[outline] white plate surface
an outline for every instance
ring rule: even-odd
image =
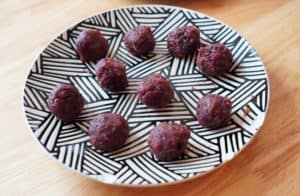
[[[32,67],[25,83],[23,102],[26,119],[33,135],[40,143],[53,157],[66,166],[82,174],[96,179],[105,183],[125,185],[152,185],[169,183],[186,179],[208,172],[226,161],[231,159],[242,149],[257,132],[264,120],[269,102],[269,85],[265,68],[254,48],[237,32],[223,23],[201,13],[175,7],[152,5],[137,6],[107,11],[86,19],[62,33],[43,50]],[[173,28],[192,24],[200,29],[202,44],[223,43],[233,52],[234,61],[230,72],[221,77],[206,77],[200,73],[195,63],[196,55],[181,59],[174,58],[169,53],[166,47],[166,36]],[[94,64],[81,62],[75,48],[75,40],[79,33],[87,29],[99,29],[109,41],[109,49],[108,56],[117,58],[125,64],[129,81],[129,86],[126,91],[115,93],[106,92],[99,87],[95,79]],[[146,140],[150,131],[159,121],[173,121],[187,125],[192,131],[187,149],[182,160],[171,162],[159,162],[150,154]],[[90,120],[97,115],[106,112],[112,112],[121,114],[127,119],[130,127],[130,135],[124,147],[111,153],[104,153],[93,148],[90,143],[87,132]],[[63,123],[51,114],[46,105],[47,98],[52,89],[59,83],[69,83],[75,85],[83,95],[86,103],[81,115],[72,123]],[[213,93],[228,97],[233,101],[232,118],[228,125],[218,129],[203,128],[198,123],[195,117],[195,110],[198,99],[208,93]],[[148,108],[138,101],[136,90],[138,82],[144,77],[154,73],[160,73],[169,78],[175,90],[175,97],[166,108],[156,110]],[[129,54],[125,48],[122,39],[127,30],[138,25],[146,25],[151,26],[156,40],[156,47],[152,55],[140,57],[136,57]]]

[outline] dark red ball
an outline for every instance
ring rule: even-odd
[[[68,84],[61,84],[56,87],[50,95],[47,101],[49,110],[59,119],[66,122],[70,122],[74,120],[80,113],[83,108],[84,104],[84,99],[75,86]]]
[[[109,113],[104,113],[106,114],[101,114],[97,116],[91,121],[89,129],[90,141],[92,145],[96,148],[107,152],[111,151],[116,150],[122,147],[125,143],[129,133],[129,127],[127,122],[121,115]]]
[[[155,41],[150,27],[146,26],[138,26],[131,29],[125,34],[124,39],[124,43],[128,51],[134,55],[138,56],[141,55],[145,55],[152,51],[154,49],[155,45]]]
[[[109,46],[107,41],[101,33],[100,31],[96,30],[85,30],[80,33],[76,41],[76,49],[79,54],[80,58],[83,62],[89,61],[96,62],[100,59],[105,57],[107,53],[108,49]]]
[[[159,123],[152,131],[149,136],[148,139],[148,144],[150,148],[150,150],[155,156],[158,160],[165,161],[170,161],[178,159],[182,155],[185,150],[188,143],[188,139],[190,138],[190,132],[189,128],[183,125],[174,123]]]
[[[166,79],[166,78],[159,74],[154,74],[144,78],[140,83],[138,87],[138,96],[141,101],[146,105],[150,107],[156,108],[160,108],[164,107],[170,102],[173,97],[173,90],[171,86],[170,81]]]
[[[194,53],[200,46],[200,33],[198,29],[196,27],[192,26],[186,26],[178,28],[177,28],[172,31],[168,34],[167,41],[167,46],[170,53],[174,56],[180,58],[185,57]]]
[[[230,100],[226,97],[224,97],[217,95],[212,94],[208,94],[200,99],[198,102],[197,109],[197,118],[200,124],[205,127],[209,127],[214,128],[219,127],[223,125],[230,119],[231,113],[232,104]]]
[[[108,90],[114,92],[123,90],[128,86],[128,82],[125,67],[122,63],[117,60],[110,58],[104,58],[99,61],[96,66],[96,76],[99,84],[103,89]]]
[[[232,61],[233,59],[232,55],[230,51],[227,47],[222,44],[217,43],[217,44],[208,45],[208,46],[199,49],[197,59],[197,64],[200,70],[204,75],[213,76],[217,76],[221,75],[225,73],[229,70],[232,65]]]

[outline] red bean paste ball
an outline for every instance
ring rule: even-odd
[[[101,33],[100,31],[96,30],[85,30],[80,33],[76,41],[76,47],[77,51],[79,54],[81,61],[85,62],[88,61],[96,62],[100,59],[105,57],[107,53],[108,49],[108,43],[107,41]]]
[[[150,148],[150,150],[155,156],[158,160],[165,161],[170,161],[178,159],[182,155],[185,150],[188,143],[188,139],[190,138],[190,132],[189,128],[183,125],[174,123],[160,123],[153,129],[148,138],[148,144]]]
[[[217,43],[217,44],[208,45],[208,46],[199,49],[197,59],[197,64],[200,70],[204,75],[213,76],[218,76],[223,74],[229,70],[232,64],[233,57],[230,51],[227,47],[222,44]]]
[[[177,28],[172,31],[168,34],[167,41],[167,46],[170,53],[174,56],[180,58],[185,57],[189,55],[194,53],[200,46],[200,33],[198,29],[196,27],[192,26],[185,26],[183,27]]]
[[[223,125],[230,119],[231,113],[232,104],[230,100],[228,98],[217,95],[212,94],[208,94],[200,99],[198,102],[197,109],[197,118],[200,124],[205,127],[209,127],[214,128],[219,127]]]
[[[110,58],[104,58],[99,61],[96,66],[96,76],[99,84],[103,89],[114,92],[123,90],[128,86],[128,82],[125,67],[122,63],[117,60]]]
[[[124,43],[126,47],[129,52],[136,56],[145,55],[152,51],[154,49],[155,45],[155,41],[151,31],[151,28],[147,26],[138,26],[131,29],[125,34],[124,39]]]
[[[144,78],[140,83],[138,87],[138,96],[141,101],[146,105],[150,107],[157,108],[162,108],[166,106],[171,100],[173,97],[173,90],[171,86],[170,81],[166,79],[166,78],[159,74],[154,74]]]
[[[70,122],[74,120],[80,113],[83,108],[84,104],[84,99],[75,86],[68,84],[61,84],[56,87],[50,95],[47,101],[49,110],[59,119],[65,122]]]
[[[116,150],[123,146],[125,143],[129,133],[129,129],[127,121],[120,115],[116,114],[108,113],[104,113],[106,114],[101,114],[97,116],[91,121],[89,129],[90,141],[92,145],[96,148],[106,152],[110,152],[111,151]]]

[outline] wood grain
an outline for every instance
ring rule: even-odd
[[[111,0],[107,1],[91,0],[51,0],[46,1],[38,0],[1,0],[0,5],[0,33],[1,37],[0,48],[0,71],[1,85],[0,107],[1,131],[0,154],[0,195],[150,195],[232,195],[300,195],[300,131],[300,14],[299,10],[300,0],[268,0],[264,1],[254,0],[250,1],[224,0],[183,0]],[[68,27],[86,17],[107,9],[134,4],[145,4],[148,3],[159,3],[180,6],[200,11],[219,19],[236,29],[250,41],[258,51],[266,65],[270,80],[271,88],[271,97],[269,110],[265,124],[257,136],[247,148],[234,159],[217,170],[202,177],[176,185],[153,188],[134,188],[118,187],[107,185],[87,179],[65,168],[42,150],[32,137],[25,124],[21,107],[22,88],[27,72],[38,53],[57,35]]]

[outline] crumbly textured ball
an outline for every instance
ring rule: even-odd
[[[208,94],[200,99],[197,106],[197,118],[200,124],[205,127],[209,127],[214,128],[219,127],[223,125],[230,119],[231,113],[232,104],[230,100],[228,98],[217,95],[212,94]]]
[[[167,41],[167,46],[170,53],[174,56],[180,58],[185,57],[189,55],[194,53],[200,46],[200,33],[198,29],[196,27],[192,26],[185,26],[183,27],[177,28],[172,31],[168,34]]]
[[[70,122],[74,120],[80,113],[83,108],[84,104],[84,100],[82,96],[76,88],[75,86],[68,84],[61,84],[54,88],[47,101],[49,110],[59,119],[65,122]]]
[[[124,39],[124,43],[128,51],[134,55],[138,56],[141,55],[145,55],[152,51],[154,49],[155,45],[155,41],[150,27],[146,26],[138,26],[131,29],[125,34]]]
[[[170,161],[178,159],[183,153],[188,143],[188,139],[190,138],[190,132],[189,128],[183,125],[174,123],[160,123],[153,129],[148,138],[148,144],[150,148],[150,150],[155,156],[158,160],[165,161]]]
[[[173,90],[170,83],[166,78],[159,74],[154,74],[144,78],[140,83],[138,87],[138,96],[141,101],[146,105],[150,107],[157,108],[161,108],[166,106],[170,101],[173,97]]]
[[[222,44],[217,43],[217,44],[208,45],[208,46],[199,49],[197,59],[197,64],[201,72],[206,75],[211,76],[218,76],[223,74],[229,70],[232,64],[233,57],[230,51],[227,47]]]
[[[127,121],[120,115],[116,114],[108,113],[104,113],[106,114],[101,114],[95,117],[90,123],[89,131],[90,139],[91,144],[96,148],[107,152],[119,149],[121,147],[125,144],[127,138],[129,133],[129,129]]]
[[[103,89],[108,90],[114,92],[123,90],[128,86],[128,82],[125,68],[123,64],[117,60],[110,58],[104,58],[99,61],[96,66],[96,76],[99,84]]]
[[[85,30],[80,33],[76,41],[76,49],[79,54],[80,57],[83,62],[89,61],[96,62],[100,59],[105,57],[107,53],[108,49],[108,43],[107,41],[101,33],[100,31],[94,30]]]

